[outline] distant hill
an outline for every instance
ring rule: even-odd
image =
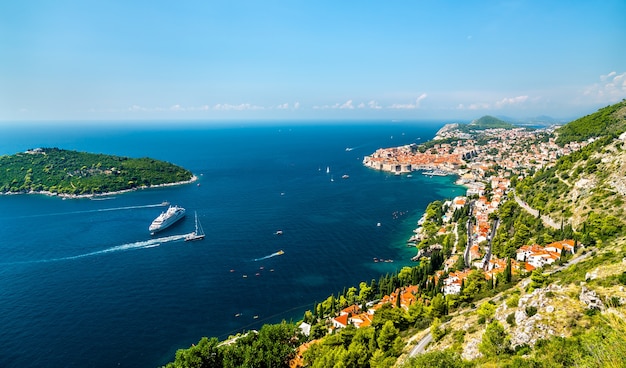
[[[514,125],[510,123],[489,115],[487,115],[471,122],[468,126],[469,129],[476,130],[493,129],[497,128],[510,129],[514,127]]]

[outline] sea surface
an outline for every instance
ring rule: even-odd
[[[220,124],[172,122],[168,124],[94,122],[81,124],[40,123],[36,129],[16,125],[1,127],[0,156],[38,147],[51,147],[135,157],[150,157],[171,162],[191,170],[198,178],[196,183],[136,191],[93,199],[65,199],[41,195],[0,195],[0,367],[156,367],[173,360],[177,349],[188,347],[206,335],[224,339],[235,333],[286,320],[299,321],[303,312],[332,294],[411,265],[416,251],[405,244],[429,202],[463,194],[465,189],[454,184],[455,177],[396,176],[363,167],[361,158],[377,149],[430,140],[443,123],[426,122],[332,123],[270,123],[236,122]],[[187,208],[187,218],[152,237],[147,226],[164,208],[164,200]],[[208,236],[203,241],[183,242],[183,236],[193,230],[195,211]]]

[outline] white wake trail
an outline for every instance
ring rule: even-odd
[[[163,244],[183,240],[187,234],[180,235],[175,235],[158,238],[154,238],[149,240],[130,243],[115,246],[101,250],[77,255],[57,258],[46,259],[42,260],[24,261],[5,263],[6,264],[21,264],[44,263],[64,261],[75,260],[83,258],[119,252],[152,248],[158,247]]]

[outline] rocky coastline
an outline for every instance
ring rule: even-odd
[[[65,199],[75,199],[92,198],[103,197],[127,193],[135,191],[163,187],[183,185],[192,183],[198,180],[198,176],[194,175],[188,180],[177,182],[160,184],[147,186],[143,185],[138,187],[115,191],[98,193],[80,194],[75,194],[59,193],[47,191],[12,192],[8,192],[0,193],[0,195],[20,195],[24,194],[43,195],[62,198]]]

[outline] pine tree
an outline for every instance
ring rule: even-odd
[[[507,260],[506,266],[504,272],[505,281],[506,283],[510,283],[512,279],[512,271],[511,260],[510,256]]]

